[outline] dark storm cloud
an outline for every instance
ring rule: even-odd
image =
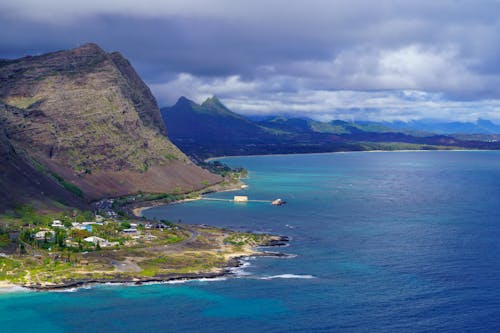
[[[497,106],[500,95],[500,39],[499,2],[455,0],[433,1],[326,1],[262,0],[244,1],[225,0],[141,1],[122,0],[73,2],[60,1],[4,0],[0,5],[0,57],[14,57],[74,47],[88,41],[95,41],[108,51],[118,50],[128,57],[151,87],[162,105],[173,103],[179,95],[184,95],[199,100],[215,93],[236,110],[246,113],[296,112],[323,118],[339,117],[409,119],[429,116],[458,119],[473,119],[479,116],[500,119]]]

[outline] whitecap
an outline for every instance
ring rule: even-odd
[[[79,291],[82,288],[80,287],[74,287],[70,288],[56,289],[50,290],[51,292],[64,293],[71,293]]]
[[[192,281],[209,282],[224,281],[228,279],[225,277],[216,277],[214,278],[201,278],[192,280]]]
[[[232,276],[237,277],[239,277],[251,275],[252,274],[244,270],[252,264],[247,260],[250,259],[255,259],[253,258],[247,258],[246,260],[242,260],[241,263],[241,265],[237,267],[232,267],[228,269]]]

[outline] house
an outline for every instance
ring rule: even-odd
[[[92,243],[97,246],[98,245],[101,247],[108,247],[118,245],[118,242],[110,242],[105,239],[95,236],[91,236],[84,239],[84,241],[91,243]]]
[[[63,226],[62,221],[58,220],[53,220],[53,222],[51,226],[54,228],[64,228],[64,224]]]
[[[49,240],[53,240],[55,237],[55,232],[50,230],[39,230],[35,235],[35,240],[45,240],[45,239]]]
[[[123,232],[128,234],[137,233],[137,229],[135,228],[126,228],[128,229],[124,229]]]
[[[65,245],[69,247],[75,247],[75,248],[79,246],[79,244],[73,240],[67,239],[65,241]]]
[[[90,236],[86,238],[85,237],[84,241],[96,244],[102,244],[107,242],[108,241],[104,239],[96,236]]]
[[[98,224],[98,223],[94,221],[90,221],[88,222],[81,222],[82,225],[93,225]]]
[[[234,202],[247,202],[248,200],[248,196],[234,196]]]
[[[92,232],[92,226],[91,224],[75,223],[76,222],[72,223],[72,229],[83,230],[87,230],[88,232]]]

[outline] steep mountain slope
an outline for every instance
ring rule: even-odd
[[[5,210],[14,208],[18,205],[25,203],[33,204],[36,207],[49,207],[62,205],[80,208],[87,208],[80,198],[75,194],[68,191],[60,184],[55,180],[38,170],[23,156],[18,154],[7,138],[4,131],[0,126],[0,212]],[[0,108],[4,107],[0,105]]]
[[[247,140],[253,139],[258,140],[263,136],[269,135],[264,130],[254,123],[242,116],[230,111],[215,96],[208,99],[200,105],[182,96],[174,106],[162,108],[161,113],[166,124],[172,123],[176,125],[167,128],[172,137],[181,138],[185,137],[194,138],[198,140],[215,141],[223,142],[227,140],[238,141],[243,138]]]
[[[246,118],[231,111],[225,107],[215,96],[208,99],[200,105],[184,97],[179,98],[176,104],[171,107],[166,107],[161,109],[161,113],[168,129],[169,135],[177,146],[185,151],[189,151],[193,157],[203,158],[211,155],[205,155],[204,151],[215,156],[220,152],[225,152],[230,150],[232,154],[237,154],[245,149],[246,146],[252,145],[256,145],[276,139],[273,133]]]
[[[19,154],[27,156],[47,169],[49,173],[81,189],[86,200],[92,200],[107,196],[115,196],[138,192],[156,192],[185,191],[200,188],[203,184],[219,182],[220,178],[197,167],[175,146],[166,138],[166,130],[155,100],[149,89],[138,76],[128,61],[118,53],[108,54],[93,43],[72,50],[56,52],[44,55],[0,62],[0,102],[6,105],[0,111],[0,121],[10,143]]]

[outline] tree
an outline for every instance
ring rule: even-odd
[[[56,232],[55,240],[57,245],[61,248],[65,247],[65,241],[67,236],[66,231],[62,229],[57,229]]]
[[[121,227],[124,229],[129,229],[131,226],[132,225],[128,222],[125,221],[121,223]]]
[[[90,233],[86,230],[84,230],[74,229],[70,231],[70,236],[76,240],[80,240],[90,236]]]

